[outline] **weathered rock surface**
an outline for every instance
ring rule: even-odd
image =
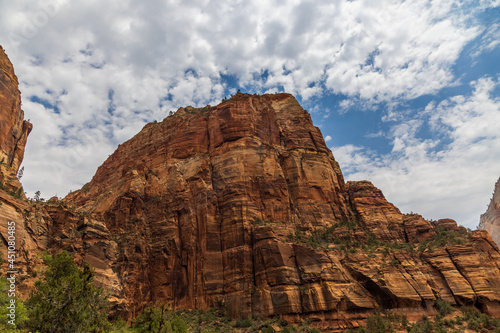
[[[234,317],[281,315],[290,320],[309,318],[320,320],[319,326],[334,330],[349,327],[377,307],[432,313],[436,299],[441,298],[457,305],[475,305],[492,314],[499,314],[500,288],[500,253],[488,234],[479,232],[469,235],[452,220],[446,219],[431,223],[417,215],[404,215],[385,199],[381,192],[368,181],[345,183],[339,167],[310,118],[290,94],[255,96],[239,94],[216,107],[178,109],[176,114],[160,123],[149,124],[131,140],[121,145],[98,170],[90,183],[65,198],[65,202],[103,222],[116,240],[119,255],[109,265],[117,275],[123,291],[121,297],[129,314],[134,314],[151,302],[164,301],[177,308],[196,308],[223,307]],[[445,243],[436,246],[436,242],[443,238]]]
[[[436,299],[443,299],[455,305],[474,306],[500,317],[500,251],[487,232],[481,231],[470,233],[449,219],[430,222],[415,214],[405,215],[385,199],[381,191],[368,181],[345,183],[340,168],[308,114],[290,94],[256,95],[239,94],[216,107],[182,108],[162,122],[148,124],[135,137],[121,145],[100,167],[90,182],[61,201],[55,198],[44,204],[18,199],[0,189],[0,231],[5,245],[7,220],[15,220],[19,231],[19,250],[28,256],[19,263],[23,270],[25,291],[32,285],[31,271],[41,269],[36,253],[42,250],[57,251],[63,249],[73,252],[78,263],[87,263],[96,269],[98,281],[111,291],[115,311],[130,318],[150,304],[165,302],[176,308],[221,308],[234,317],[279,315],[291,321],[309,318],[325,330],[339,331],[355,326],[376,308],[382,307],[409,314],[433,314]]]
[[[5,189],[17,194],[18,192],[24,196],[21,189],[21,186],[17,178],[17,174],[24,155],[24,150],[28,135],[32,128],[31,124],[24,120],[24,113],[21,109],[21,101],[20,92],[18,89],[18,80],[14,72],[13,66],[5,53],[2,47],[0,47],[0,179]]]
[[[26,296],[33,281],[31,274],[36,265],[37,259],[37,252],[42,249],[46,249],[48,245],[49,217],[44,211],[39,211],[32,205],[24,200],[25,196],[17,175],[19,168],[24,156],[24,149],[28,135],[32,128],[31,124],[24,120],[24,112],[20,109],[21,101],[17,78],[12,65],[2,47],[0,47],[0,232],[2,256],[4,263],[2,267],[3,272],[7,271],[7,251],[9,236],[15,237],[16,245],[16,267],[19,272],[18,281],[25,281],[17,289]],[[15,222],[15,235],[9,234],[8,225],[11,221]]]
[[[500,244],[500,177],[495,186],[494,193],[487,210],[480,218],[479,229],[487,230],[491,235],[496,244]]]

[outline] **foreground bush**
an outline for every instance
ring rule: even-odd
[[[106,312],[107,299],[102,289],[94,286],[94,272],[87,264],[82,270],[76,266],[71,255],[65,251],[53,257],[46,256],[47,268],[42,279],[36,282],[35,289],[30,298],[26,303],[28,310],[28,326],[33,332],[48,333],[63,333],[67,332],[80,333],[90,333],[107,332],[110,328]]]

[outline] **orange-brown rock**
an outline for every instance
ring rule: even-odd
[[[20,92],[18,88],[18,80],[14,72],[13,66],[0,45],[0,180],[6,190],[16,193],[18,192],[23,195],[21,185],[16,177],[24,155],[24,150],[28,135],[32,128],[31,124],[24,120],[24,113],[21,109],[21,101]]]
[[[19,296],[27,296],[34,281],[33,272],[39,268],[40,260],[36,253],[49,247],[50,216],[43,209],[26,201],[22,187],[17,177],[20,165],[24,156],[24,149],[28,135],[32,127],[30,123],[24,120],[24,113],[21,109],[21,100],[18,88],[18,81],[11,62],[0,45],[0,238],[2,242],[1,251],[3,261],[2,272],[7,272],[9,263],[7,260],[8,242],[15,239],[15,257],[14,268],[19,272],[15,280],[24,282],[18,286]],[[15,231],[11,229],[15,226]]]
[[[381,307],[431,313],[437,299],[441,298],[457,305],[475,305],[496,314],[499,302],[500,265],[498,249],[488,242],[487,235],[464,236],[460,243],[446,244],[433,249],[435,238],[447,232],[463,236],[468,232],[459,228],[454,220],[442,220],[432,223],[415,214],[404,215],[384,198],[383,193],[367,181],[344,183],[339,167],[310,118],[290,94],[255,96],[238,94],[232,99],[215,107],[182,108],[162,122],[149,124],[136,136],[119,147],[98,170],[90,183],[63,200],[103,223],[116,242],[118,254],[115,261],[107,263],[117,275],[122,290],[121,299],[131,316],[152,302],[166,302],[177,308],[208,308],[214,306],[225,308],[233,317],[281,315],[289,320],[309,318],[319,320],[319,326],[327,330],[339,330],[354,326],[376,307]],[[490,260],[491,265],[478,266],[484,260]]]
[[[494,193],[486,212],[482,214],[480,218],[479,229],[487,230],[491,235],[496,244],[500,245],[500,177],[495,186]]]
[[[161,301],[178,308],[206,309],[216,306],[234,317],[271,317],[277,315],[291,321],[308,319],[327,331],[341,331],[358,325],[377,308],[383,307],[408,314],[432,314],[437,299],[443,299],[455,305],[473,306],[500,317],[500,251],[487,232],[481,231],[470,233],[449,219],[430,222],[415,214],[405,215],[385,199],[381,191],[368,181],[345,183],[340,168],[308,114],[290,94],[252,95],[238,93],[228,101],[214,107],[182,108],[161,122],[148,124],[135,137],[119,146],[84,187],[62,199],[44,203],[21,200],[0,189],[0,231],[5,245],[7,220],[15,220],[19,228],[19,251],[27,256],[19,261],[25,277],[23,287],[26,292],[32,283],[31,270],[41,270],[37,252],[67,250],[73,252],[78,263],[87,263],[95,268],[98,281],[110,291],[115,312],[131,318],[145,307]]]

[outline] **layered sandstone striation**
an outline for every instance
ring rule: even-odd
[[[448,219],[430,222],[415,214],[405,215],[385,199],[381,191],[368,181],[345,183],[339,166],[307,113],[290,94],[252,95],[239,93],[215,107],[182,108],[162,121],[148,124],[135,137],[121,145],[99,168],[90,182],[61,201],[55,198],[46,203],[25,201],[0,189],[0,232],[6,245],[6,220],[15,220],[19,231],[19,251],[26,255],[20,261],[24,291],[30,290],[33,272],[42,270],[38,253],[44,250],[52,252],[64,249],[73,253],[78,264],[88,263],[95,268],[99,283],[110,290],[114,313],[131,318],[148,305],[163,302],[175,308],[207,309],[217,307],[233,317],[266,317],[281,316],[290,321],[308,319],[326,330],[339,331],[355,326],[377,308],[387,308],[413,315],[432,314],[437,299],[443,299],[455,305],[475,306],[493,315],[500,316],[500,251],[486,231],[470,232]],[[17,91],[16,82],[11,80],[9,90]],[[19,128],[22,118],[10,128]]]
[[[487,230],[491,235],[496,244],[500,244],[500,177],[495,186],[494,193],[486,212],[481,215],[479,224],[478,229]]]
[[[3,264],[2,271],[7,272],[7,250],[9,237],[8,222],[15,222],[16,259],[15,266],[19,273],[19,281],[25,281],[18,286],[18,291],[26,296],[34,280],[32,276],[33,270],[40,261],[37,257],[37,252],[48,248],[49,243],[47,237],[50,227],[50,216],[42,209],[37,209],[30,203],[25,200],[23,189],[17,177],[20,165],[24,156],[24,150],[28,135],[32,129],[32,125],[24,119],[24,113],[21,109],[21,101],[17,78],[11,62],[0,45],[0,235]]]
[[[32,129],[32,125],[28,122],[24,120],[24,113],[21,109],[21,101],[20,92],[18,88],[18,80],[14,72],[13,66],[5,53],[2,47],[0,47],[0,179],[4,188],[15,193],[22,192],[21,186],[17,178],[18,171],[23,159],[25,147],[28,135]]]
[[[69,195],[64,200],[105,227],[116,244],[117,254],[111,261],[102,254],[92,254],[107,265],[106,270],[116,273],[123,311],[133,315],[153,302],[166,302],[177,308],[200,308],[221,307],[234,317],[281,315],[290,320],[317,319],[325,329],[340,330],[353,325],[375,309],[381,307],[416,313],[432,313],[437,298],[459,305],[477,306],[489,313],[499,315],[500,287],[500,252],[485,232],[469,232],[449,219],[430,222],[417,215],[405,215],[386,200],[381,191],[367,181],[345,183],[339,167],[309,115],[290,94],[258,95],[237,94],[228,101],[214,107],[180,109],[162,122],[149,124],[135,137],[121,145],[97,171],[93,179],[80,190]]]

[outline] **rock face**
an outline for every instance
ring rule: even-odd
[[[182,108],[162,122],[149,124],[135,137],[121,145],[97,171],[91,182],[63,200],[107,229],[103,235],[117,243],[108,254],[89,251],[102,268],[117,275],[113,278],[123,311],[133,315],[152,302],[166,302],[177,308],[198,308],[221,307],[234,317],[281,315],[289,320],[318,319],[324,329],[341,330],[352,325],[379,306],[412,313],[432,313],[437,298],[441,298],[457,305],[474,305],[492,314],[500,315],[500,252],[486,232],[469,233],[452,220],[428,221],[417,215],[404,215],[384,198],[383,194],[368,181],[345,183],[339,167],[309,115],[290,94],[255,96],[239,94],[216,107]]]
[[[487,210],[480,218],[480,223],[478,227],[480,229],[487,230],[491,234],[494,241],[498,244],[500,244],[500,177],[495,186],[494,193]]]
[[[31,124],[24,120],[24,113],[21,109],[21,103],[20,92],[18,89],[18,81],[11,63],[1,46],[0,49],[0,179],[7,190],[15,192],[21,190],[21,186],[16,176],[24,155],[24,149],[28,135],[32,128]]]
[[[7,249],[9,237],[8,222],[15,221],[16,259],[15,265],[19,272],[18,281],[25,280],[17,287],[21,294],[27,295],[31,285],[34,280],[31,276],[37,257],[37,252],[48,247],[48,235],[50,218],[44,211],[36,209],[26,201],[22,187],[17,177],[20,165],[23,159],[25,146],[28,135],[32,128],[31,124],[24,120],[24,113],[21,109],[21,100],[18,88],[18,81],[10,61],[0,45],[0,238],[2,242],[1,250],[4,261],[2,272],[7,272]]]
[[[455,305],[475,306],[493,315],[500,316],[500,251],[486,231],[469,232],[449,219],[430,222],[415,214],[405,215],[385,199],[381,191],[367,181],[345,183],[340,168],[308,114],[290,94],[258,95],[239,94],[215,107],[180,109],[160,123],[150,123],[132,139],[119,146],[84,187],[60,201],[55,198],[43,204],[15,198],[0,190],[2,220],[0,231],[5,240],[5,222],[10,219],[17,221],[23,242],[19,249],[28,254],[19,264],[25,270],[25,290],[29,289],[31,270],[40,268],[35,254],[41,250],[57,251],[64,249],[73,252],[78,263],[88,263],[95,268],[99,282],[110,290],[115,312],[130,318],[147,306],[162,302],[177,308],[207,309],[217,307],[234,317],[258,316],[263,317],[281,316],[290,321],[309,319],[325,330],[339,331],[355,326],[376,308],[383,307],[410,314],[433,314],[436,299],[443,299]]]

